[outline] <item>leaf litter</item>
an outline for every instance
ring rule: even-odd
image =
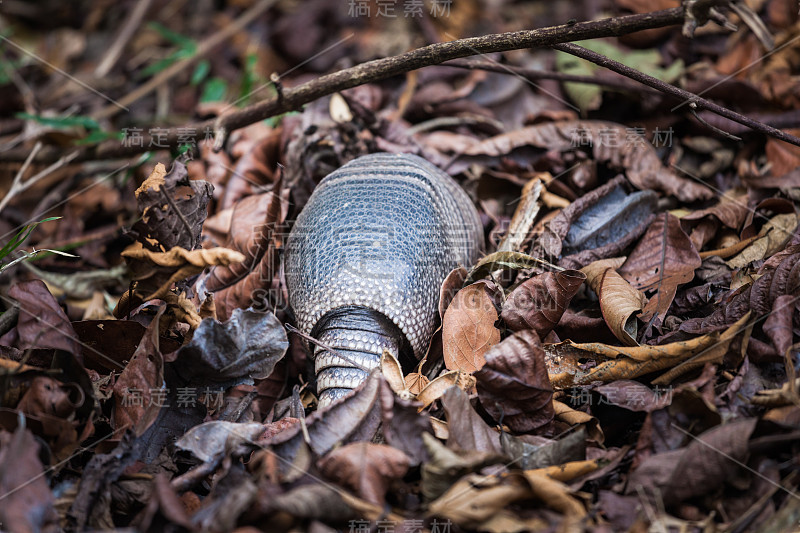
[[[4,264],[0,279],[0,524],[8,531],[123,529],[150,531],[370,530],[425,531],[789,531],[800,516],[797,440],[800,435],[800,310],[799,155],[796,148],[687,107],[562,52],[526,50],[496,60],[553,75],[534,86],[502,73],[437,66],[319,98],[304,109],[226,133],[220,147],[198,138],[182,157],[155,146],[119,178],[105,182],[102,161],[68,165],[12,194],[15,168],[1,170],[0,190],[10,195],[0,214]],[[455,177],[480,208],[487,253],[473,265],[461,265],[438,286],[440,324],[422,361],[408,369],[387,352],[365,383],[338,403],[318,408],[304,343],[292,331],[282,261],[286,234],[320,178],[359,155],[379,151],[418,153]],[[405,51],[419,42],[542,26],[571,18],[538,12],[523,2],[494,2],[498,17],[481,17],[488,2],[452,2],[450,17],[358,17],[332,0],[317,0],[296,11],[278,3],[266,16],[135,105],[143,123],[165,117],[224,117],[230,102],[261,85],[275,91],[328,72],[339,61],[358,62]],[[595,51],[792,132],[798,127],[796,6],[786,0],[766,0],[725,12],[738,28],[704,26],[689,46],[676,26],[583,43]],[[9,47],[4,61],[20,79],[0,73],[5,105],[0,127],[4,142],[36,151],[112,135],[101,128],[133,128],[121,118],[94,120],[99,104]],[[174,7],[154,6],[111,66],[104,89],[120,97],[199,46],[198,27],[227,24],[253,1],[197,6],[196,13],[167,17]],[[80,31],[53,19],[45,32],[28,26],[31,8],[9,13],[10,25],[38,43],[37,53],[65,71],[93,71],[96,60]],[[61,7],[91,37],[110,44],[123,17],[108,17],[90,2]],[[679,2],[614,1],[603,7],[617,15],[678,6]],[[600,84],[559,81],[561,75],[589,76]],[[34,262],[8,264],[28,250],[37,250]],[[344,31],[354,39],[333,47]]]

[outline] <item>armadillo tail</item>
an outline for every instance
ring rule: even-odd
[[[319,322],[312,333],[322,344],[334,349],[336,354],[319,345],[315,347],[314,354],[319,406],[323,407],[342,397],[364,382],[370,371],[380,365],[381,356],[385,349],[401,361],[413,359],[404,337],[398,327],[382,314],[369,308],[357,306],[347,306],[330,311]]]

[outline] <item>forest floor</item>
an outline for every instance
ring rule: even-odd
[[[779,532],[800,530],[800,227],[800,16],[792,0],[680,1],[342,0],[114,1],[2,1],[0,7],[0,530],[14,532],[99,530],[432,532],[485,531]],[[388,353],[357,391],[330,406],[318,408],[312,363],[288,300],[282,257],[292,224],[323,177],[358,156],[376,152],[416,153],[455,178],[473,200],[483,225],[486,251],[474,265],[462,265],[430,290],[439,295],[437,328],[421,363],[406,369]]]

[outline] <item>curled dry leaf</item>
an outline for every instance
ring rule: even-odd
[[[345,445],[330,452],[320,460],[319,465],[321,471],[324,476],[337,482],[352,490],[359,497],[369,502],[383,506],[385,502],[385,496],[391,483],[403,477],[409,468],[409,458],[401,451],[388,445],[363,442],[358,442]]]
[[[163,164],[158,163],[152,173],[135,192],[141,218],[132,229],[138,241],[150,251],[165,252],[175,247],[191,250],[198,247],[203,224],[207,215],[207,205],[212,196],[213,187],[209,182],[198,180],[189,180],[186,166],[176,160],[168,173]]]
[[[381,360],[381,371],[386,381],[395,394],[406,400],[416,400],[421,403],[417,411],[421,411],[440,398],[449,387],[456,386],[469,393],[475,390],[475,377],[458,370],[446,372],[430,382],[425,376],[417,372],[409,374],[404,380],[401,366],[396,357],[388,351],[384,351]]]
[[[671,368],[684,362],[703,365],[708,360],[720,361],[731,342],[749,316],[748,314],[732,325],[724,332],[717,331],[690,340],[654,346],[618,347],[600,343],[588,343],[578,344],[567,341],[554,345],[545,345],[546,357],[559,359],[558,373],[551,373],[550,378],[555,388],[562,388],[590,384],[595,381],[608,382],[620,379],[631,379],[651,373]],[[596,360],[599,364],[588,371],[583,370],[574,364],[580,359]]]
[[[478,155],[503,156],[518,148],[531,145],[548,150],[567,151],[576,147],[576,140],[586,146],[591,145],[593,158],[619,170],[624,170],[629,180],[640,190],[654,189],[670,194],[685,202],[707,199],[714,197],[713,191],[700,184],[681,177],[668,168],[663,166],[653,146],[642,138],[640,142],[620,142],[610,146],[600,141],[607,135],[611,135],[618,139],[629,139],[627,129],[622,125],[610,122],[584,121],[560,121],[531,126],[490,138],[469,147],[465,150],[464,155]]]
[[[226,319],[234,309],[252,305],[253,300],[268,295],[280,263],[280,256],[275,242],[280,234],[280,229],[288,213],[288,202],[282,195],[280,178],[271,192],[246,197],[236,204],[227,247],[242,252],[246,258],[242,263],[235,263],[213,267],[205,278],[198,282],[198,290],[207,291],[215,294],[216,308],[219,318]]]
[[[453,484],[449,489],[430,504],[429,511],[432,515],[449,520],[461,527],[472,530],[485,530],[483,524],[490,520],[512,502],[531,498],[532,494],[529,484],[524,482],[517,473],[501,478],[494,476],[484,476],[473,473],[463,477]]]
[[[380,365],[382,374],[393,391],[394,392],[399,395],[407,391],[406,384],[400,363],[394,355],[389,350],[384,350],[380,360]]]
[[[511,292],[503,306],[500,317],[513,332],[532,328],[541,337],[546,336],[558,323],[573,296],[576,294],[586,277],[583,272],[575,270],[567,270],[560,272],[547,272],[536,276],[524,282]]]
[[[485,355],[486,363],[476,374],[478,396],[484,408],[496,420],[506,424],[513,432],[524,433],[533,432],[549,424],[554,416],[552,397],[553,392],[544,359],[544,354],[538,335],[533,330],[525,330],[516,333],[493,347]]]
[[[546,261],[521,252],[511,251],[498,251],[481,258],[469,273],[465,283],[469,284],[490,274],[498,270],[505,271],[512,271],[540,267],[545,267],[557,270],[560,268]]]
[[[798,225],[797,216],[793,213],[786,213],[774,216],[762,227],[758,234],[759,238],[738,255],[729,260],[727,264],[732,268],[742,268],[750,263],[773,255],[784,247],[786,243],[792,236]]]
[[[67,419],[82,402],[82,392],[79,388],[68,386],[52,378],[45,376],[37,376],[31,382],[29,387],[17,405],[19,411],[33,416],[50,415]],[[75,400],[81,399],[80,404]],[[75,398],[76,392],[79,397]]]
[[[476,382],[474,377],[461,371],[456,370],[444,373],[428,383],[424,387],[418,394],[415,399],[421,403],[420,411],[442,397],[450,387],[455,386],[469,394],[474,392]]]
[[[749,339],[753,325],[747,326],[747,322],[752,312],[747,312],[743,317],[719,335],[718,341],[699,353],[694,354],[690,357],[682,361],[676,366],[652,381],[657,385],[667,385],[678,377],[689,371],[704,367],[707,364],[721,364],[733,339],[739,334],[743,332],[746,339]]]
[[[634,288],[611,267],[605,266],[612,260],[601,260],[588,265],[581,270],[587,275],[587,282],[597,294],[604,320],[618,340],[629,346],[637,345],[638,322],[635,316],[644,306],[646,299],[642,293]]]
[[[618,176],[607,183],[587,193],[556,214],[552,219],[543,224],[541,232],[534,243],[532,254],[539,256],[561,257],[563,253],[570,253],[559,261],[562,266],[585,265],[595,260],[614,256],[619,254],[638,237],[643,234],[656,208],[656,197],[652,191],[642,191],[631,194],[626,193],[626,181],[622,176]]]
[[[214,292],[236,283],[253,270],[270,246],[272,235],[281,219],[281,206],[280,195],[271,192],[250,196],[241,200],[234,206],[230,229],[225,247],[242,253],[246,258],[241,262],[229,265],[214,267],[205,279],[205,289],[210,292]]]
[[[126,260],[131,271],[133,279],[139,282],[139,290],[148,296],[142,297],[144,301],[163,297],[170,289],[173,283],[179,282],[199,273],[209,266],[221,265],[225,266],[235,263],[239,263],[245,260],[245,256],[237,251],[221,248],[201,249],[189,251],[179,247],[175,247],[166,252],[156,252],[144,249],[140,246],[132,245],[121,254]]]
[[[500,332],[495,326],[498,314],[484,282],[478,282],[462,289],[458,292],[445,312],[442,328],[442,335],[445,365],[449,369],[473,372],[483,366],[484,362],[483,354],[492,346],[500,342]]]
[[[597,418],[585,412],[574,409],[563,403],[554,400],[553,405],[555,413],[555,419],[571,426],[583,425],[588,438],[600,444],[604,442],[605,436],[603,431]],[[566,438],[556,442],[566,441]]]

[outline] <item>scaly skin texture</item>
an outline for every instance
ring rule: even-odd
[[[377,366],[383,348],[402,358],[418,360],[424,355],[436,324],[439,287],[449,271],[459,265],[470,266],[480,253],[482,240],[480,220],[470,199],[452,178],[421,158],[409,155],[371,154],[351,161],[321,181],[298,218],[287,241],[286,260],[286,277],[290,301],[300,329],[335,349],[338,355],[317,347],[315,351],[317,382],[321,405],[330,403],[362,382],[368,370]]]

